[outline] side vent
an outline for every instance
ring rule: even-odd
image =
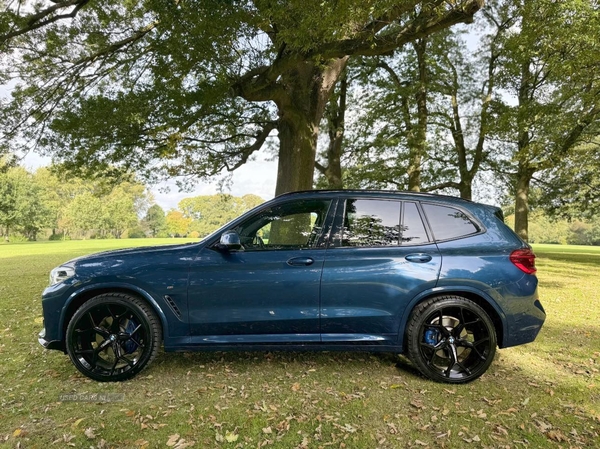
[[[175,302],[169,295],[165,295],[164,298],[177,318],[181,320],[181,313]]]

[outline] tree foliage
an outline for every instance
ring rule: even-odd
[[[591,212],[598,191],[594,188],[598,165],[597,151],[583,146],[600,133],[600,78],[596,75],[600,62],[597,32],[600,28],[599,11],[590,2],[566,1],[495,0],[488,3],[476,20],[478,40],[475,51],[465,52],[464,30],[452,29],[418,40],[393,55],[379,56],[348,67],[353,89],[348,96],[351,120],[345,122],[344,153],[337,157],[345,162],[344,179],[346,186],[431,191],[458,191],[463,198],[471,199],[476,177],[487,171],[479,183],[480,188],[495,172],[503,184],[500,188],[511,192],[515,206],[517,232],[526,239],[531,185],[544,186],[546,206],[573,215],[577,206]]]
[[[117,166],[151,177],[182,175],[203,177],[239,167],[264,144],[275,128],[279,142],[278,193],[312,187],[318,126],[329,97],[350,56],[372,56],[391,52],[404,45],[460,22],[471,21],[482,0],[433,1],[361,0],[326,2],[319,0],[254,1],[160,0],[102,2],[74,1],[54,4],[55,11],[72,4],[70,20],[47,20],[42,27],[43,16],[56,18],[59,12],[45,14],[40,6],[41,22],[8,7],[2,18],[1,37],[18,42],[20,63],[11,66],[11,74],[19,80],[12,103],[3,110],[4,139],[18,146],[20,142],[51,154],[72,170],[97,171]],[[23,32],[10,34],[15,27]]]
[[[35,240],[39,231],[45,226],[47,209],[40,199],[40,188],[34,181],[33,176],[21,167],[17,167],[0,174],[0,232],[8,241],[11,231],[19,231],[28,239]]]
[[[166,219],[164,210],[158,205],[156,204],[150,207],[147,212],[143,221],[143,223],[149,231],[151,236],[156,237],[164,231],[166,231]]]
[[[205,236],[247,211],[257,206],[263,202],[262,198],[255,195],[249,194],[239,197],[223,194],[192,197],[181,200],[178,206],[185,217],[192,220],[189,230],[198,232],[200,236]]]

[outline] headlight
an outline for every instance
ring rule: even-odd
[[[76,271],[71,267],[67,266],[60,266],[53,269],[50,273],[50,287],[74,276]]]

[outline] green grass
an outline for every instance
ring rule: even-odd
[[[600,248],[537,245],[541,297],[549,318],[535,343],[499,351],[488,373],[474,383],[455,387],[423,380],[407,361],[390,354],[348,353],[161,353],[151,366],[134,380],[112,384],[95,383],[81,376],[62,353],[43,350],[36,341],[41,322],[40,294],[46,284],[49,269],[77,255],[101,250],[152,243],[174,243],[182,240],[82,241],[0,245],[0,445],[7,447],[45,448],[50,447],[165,447],[170,438],[180,448],[193,441],[195,447],[365,448],[444,447],[600,447]],[[60,394],[123,393],[123,402],[60,402]]]

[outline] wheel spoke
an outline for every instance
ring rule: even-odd
[[[471,375],[471,371],[465,366],[460,362],[457,362],[457,364],[467,375]]]
[[[136,333],[137,333],[137,331],[143,326],[140,324],[128,335],[131,337]]]
[[[108,305],[106,305],[106,308],[112,318],[112,322],[110,326],[110,329],[112,333],[118,333],[120,329],[119,328],[119,315],[117,315],[112,311]]]
[[[479,340],[478,342],[472,343],[468,341],[464,340],[459,340],[459,345],[470,349],[474,351],[481,360],[485,362],[486,358],[477,348],[476,345],[477,345],[484,342],[489,340],[489,338],[484,338],[486,339]]]
[[[73,352],[78,355],[89,354],[93,354],[95,353],[95,349],[90,349],[86,350],[77,350]]]
[[[109,337],[110,333],[109,331],[103,328],[96,326],[92,329],[92,330],[98,334],[99,334],[104,337],[107,338]]]
[[[445,372],[446,377],[450,378],[451,372],[453,367],[457,364],[458,360],[456,348],[457,347],[453,344],[449,344],[447,348],[448,351],[450,356],[450,362]]]
[[[450,331],[443,325],[443,309],[441,309],[431,318],[434,318],[430,321],[434,321],[436,317],[438,321],[437,324],[427,324],[427,326],[435,327],[436,328],[440,330],[444,336],[445,337],[447,337],[451,335]]]
[[[135,365],[134,362],[124,356],[119,357],[119,359],[123,361],[125,361],[132,369]]]
[[[142,343],[138,342],[135,338],[131,337],[130,340],[132,340],[140,349],[144,349],[145,347]]]
[[[115,357],[115,361],[111,369],[109,376],[111,376],[113,375],[119,360],[119,357]]]
[[[477,341],[472,343],[473,346],[477,346],[482,343],[484,343],[489,341],[489,337],[485,337]]]
[[[465,323],[464,325],[462,321],[452,330],[452,334],[455,338],[459,338],[465,327]]]

